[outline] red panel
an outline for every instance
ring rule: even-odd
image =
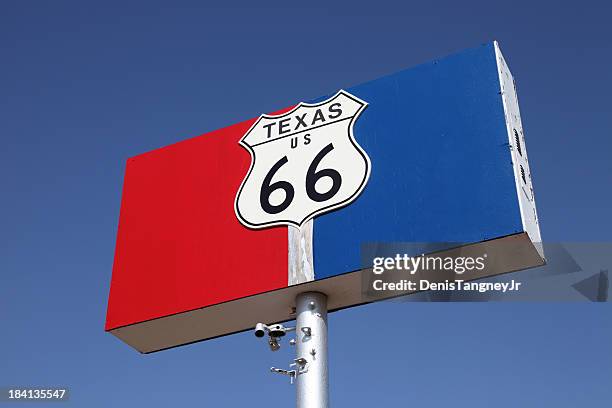
[[[127,163],[112,279],[107,313],[106,330],[203,307],[287,286],[287,227],[280,227],[256,231],[247,229],[239,223],[234,213],[233,203],[237,190],[249,167],[251,159],[249,153],[237,143],[255,120],[250,120],[132,158]]]

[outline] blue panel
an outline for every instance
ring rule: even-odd
[[[349,206],[316,218],[314,224],[314,255],[316,278],[320,279],[360,269],[360,245],[364,242],[380,241],[431,242],[477,242],[523,231],[508,141],[493,44],[488,44],[449,57],[354,87],[347,90],[370,104],[357,121],[354,130],[355,137],[372,159],[372,172],[368,185],[360,197]]]

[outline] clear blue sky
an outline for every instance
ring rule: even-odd
[[[497,38],[516,78],[544,240],[610,241],[612,189],[611,9],[607,2],[506,2],[484,1],[389,2],[333,1],[321,6],[310,2],[252,2],[209,7],[204,1],[163,2],[2,1],[0,20],[0,385],[63,385],[72,388],[71,407],[189,407],[263,405],[275,398],[290,407],[294,402],[294,390],[285,379],[266,372],[270,365],[286,366],[292,357],[286,349],[273,355],[250,332],[146,356],[137,353],[103,330],[125,158],[382,75]],[[331,400],[334,406],[503,407],[608,407],[612,400],[612,309],[609,304],[485,304],[382,303],[335,313],[330,318]]]

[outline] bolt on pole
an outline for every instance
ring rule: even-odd
[[[297,396],[296,394],[297,408],[328,408],[329,402],[328,368],[327,349],[327,295],[316,292],[305,292],[296,296],[296,348],[297,360],[302,359],[307,362],[304,371],[295,377]]]

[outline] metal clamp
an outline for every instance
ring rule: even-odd
[[[293,360],[294,361],[291,365],[290,363],[290,367],[296,367],[295,369],[287,370],[274,367],[271,367],[271,372],[279,374],[286,375],[290,377],[290,383],[293,384],[296,377],[307,372],[308,370],[308,363],[307,359],[301,357]]]

